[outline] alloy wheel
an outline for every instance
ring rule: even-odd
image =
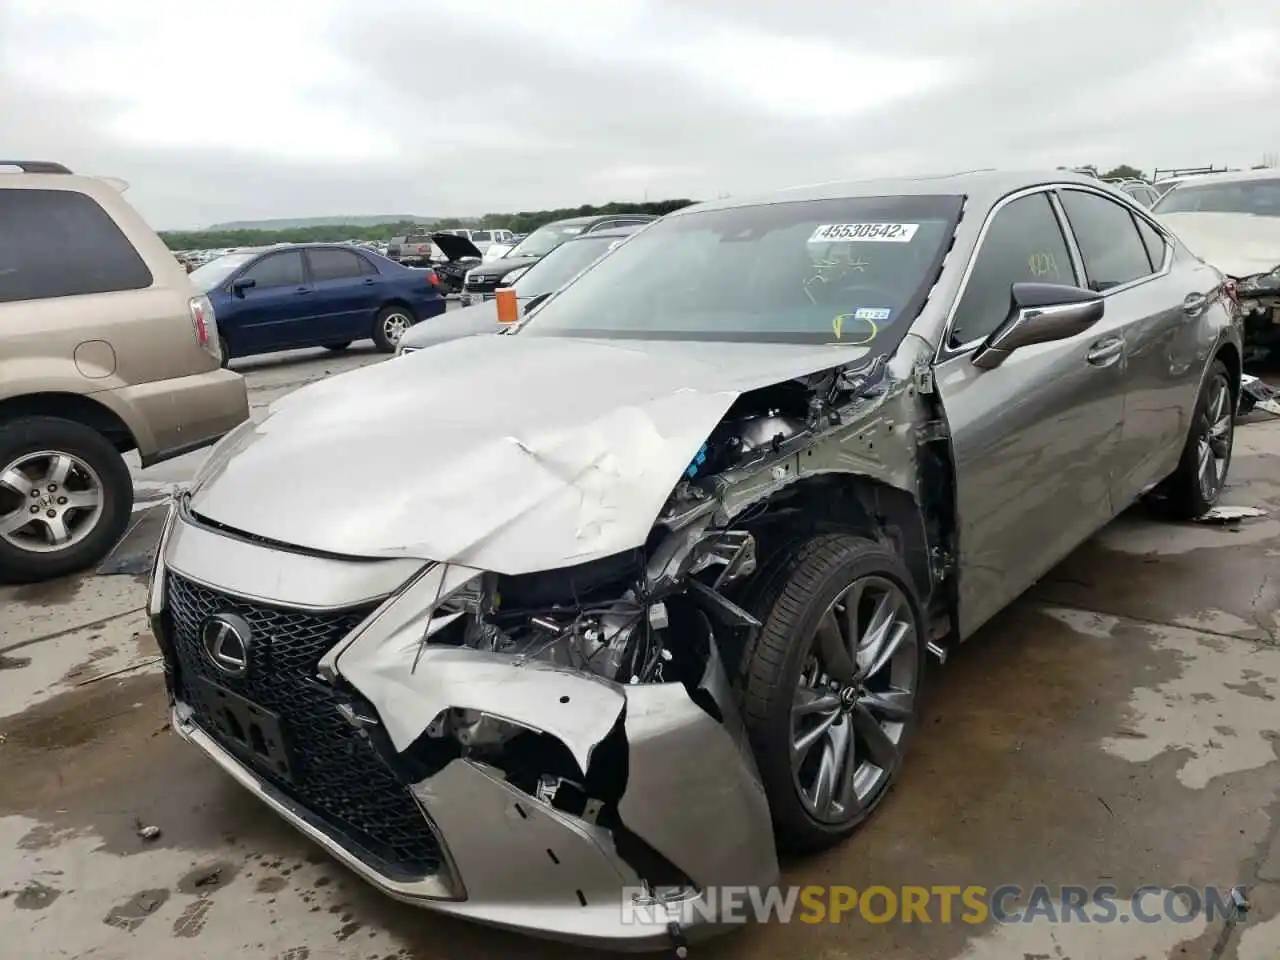
[[[409,317],[402,312],[394,311],[386,315],[383,320],[383,332],[388,342],[393,346],[397,345],[404,334],[412,325]]]
[[[36,553],[51,553],[65,550],[81,542],[93,532],[102,516],[104,507],[103,484],[97,472],[81,458],[60,451],[39,451],[23,455],[0,469],[0,539],[21,550]]]
[[[856,579],[828,606],[812,636],[791,709],[791,763],[794,785],[810,816],[835,826],[858,818],[893,777],[900,763],[900,745],[914,711],[917,693],[919,648],[911,605],[901,588],[884,577],[869,576]]]
[[[1220,494],[1224,485],[1229,463],[1233,439],[1234,422],[1230,388],[1225,376],[1217,373],[1210,383],[1202,416],[1202,430],[1197,446],[1197,476],[1201,494],[1206,503],[1213,504]]]

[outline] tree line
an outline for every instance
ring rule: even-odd
[[[428,223],[405,221],[367,226],[345,224],[319,225],[273,230],[239,229],[163,232],[161,236],[172,250],[206,249],[302,242],[336,242],[346,240],[385,242],[394,237],[433,230],[460,228],[485,229],[507,228],[516,233],[528,233],[548,223],[573,217],[606,214],[646,213],[660,216],[696,202],[688,199],[672,199],[652,202],[612,202],[597,206],[588,204],[574,208],[506,213],[490,213],[478,218],[444,218]],[[1103,179],[1146,179],[1144,172],[1138,168],[1123,164],[1101,173],[1094,164],[1067,168]],[[1253,169],[1277,165],[1274,157],[1267,157]]]
[[[230,229],[161,232],[161,237],[172,250],[213,249],[244,246],[262,246],[276,243],[360,241],[386,242],[394,237],[434,230],[460,228],[483,229],[507,228],[516,233],[528,233],[550,222],[580,216],[641,213],[661,216],[695,202],[688,199],[672,199],[652,202],[612,202],[601,205],[583,205],[575,208],[507,213],[491,213],[478,218],[443,218],[427,224],[407,221],[366,226],[345,224],[319,225],[274,230]]]

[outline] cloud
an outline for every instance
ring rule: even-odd
[[[1280,149],[1280,116],[1272,107],[1280,63],[1259,53],[1280,42],[1268,0],[1189,0],[1156,10],[1140,0],[1045,0],[1020,6],[989,0],[904,0],[870,9],[818,0],[538,0],[488,0],[482,5],[308,0],[304,13],[286,4],[227,0],[209,6],[118,0],[109,3],[0,0],[0,110],[8,153],[66,161],[77,170],[122,176],[133,184],[130,198],[159,227],[193,226],[231,219],[370,213],[468,214],[627,199],[738,194],[816,180],[991,166],[1250,164]]]

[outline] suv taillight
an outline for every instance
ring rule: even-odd
[[[221,360],[220,346],[217,333],[215,313],[211,302],[207,296],[200,296],[189,299],[189,309],[194,333],[198,344],[216,359]]]

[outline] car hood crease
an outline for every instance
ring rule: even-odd
[[[863,359],[866,348],[799,345],[586,340],[518,335],[469,337],[313,384],[275,402],[262,423],[246,423],[216,448],[192,488],[190,507],[199,517],[260,537],[307,549],[357,557],[405,557],[454,562],[507,574],[553,569],[604,557],[642,544],[672,488],[736,398],[743,392]]]

